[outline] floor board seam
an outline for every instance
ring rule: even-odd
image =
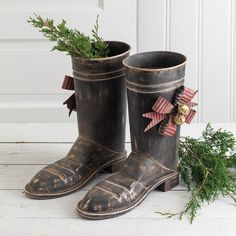
[[[0,188],[0,191],[24,191],[24,189],[10,189]],[[179,189],[173,190],[173,189],[168,192],[190,192],[187,190],[183,189]],[[89,188],[86,188],[78,190],[78,192],[81,191],[87,191],[91,189]]]
[[[74,144],[74,142],[62,142],[64,141],[60,142],[36,142],[20,141],[14,141],[16,142],[12,141],[14,142],[0,142],[0,144]],[[126,141],[125,144],[131,144],[131,143],[130,141]]]

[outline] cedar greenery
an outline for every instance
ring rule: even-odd
[[[92,31],[92,37],[87,36],[83,33],[76,29],[70,29],[66,26],[66,22],[67,21],[63,20],[57,25],[54,24],[54,20],[46,18],[44,20],[40,15],[34,14],[35,18],[30,17],[27,23],[30,23],[41,32],[43,33],[43,35],[51,41],[58,43],[51,49],[66,52],[70,55],[74,57],[92,58],[107,57],[109,53],[108,44],[104,42],[102,38],[98,34],[98,15],[96,21],[96,22]]]
[[[179,165],[179,172],[183,181],[191,192],[190,197],[183,210],[183,211],[176,213],[169,213],[157,212],[169,218],[178,215],[181,220],[184,214],[190,216],[190,222],[192,223],[198,211],[204,203],[209,203],[213,201],[221,195],[225,197],[228,196],[236,203],[236,197],[235,193],[236,189],[236,184],[234,179],[230,173],[229,168],[236,168],[236,153],[234,153],[236,142],[233,134],[227,131],[219,129],[220,130],[214,130],[210,124],[208,124],[202,134],[202,137],[197,139],[190,137],[181,138],[180,144],[179,155],[180,160]]]

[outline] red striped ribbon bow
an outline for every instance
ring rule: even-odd
[[[160,123],[159,132],[161,135],[172,136],[175,134],[178,125],[185,123],[190,123],[197,112],[191,108],[198,104],[191,101],[194,96],[198,92],[186,87],[182,86],[177,90],[173,105],[169,101],[164,98],[160,96],[156,101],[152,108],[153,111],[148,113],[143,114],[143,118],[144,117],[151,119],[151,121],[147,126],[144,131],[145,132]]]
[[[75,93],[74,93],[62,104],[65,105],[66,105],[69,110],[69,116],[71,115],[72,111],[76,111],[76,104],[75,97]],[[74,90],[74,82],[73,77],[66,75],[65,75],[62,86],[63,89],[70,90]]]

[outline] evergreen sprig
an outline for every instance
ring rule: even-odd
[[[27,23],[32,23],[33,27],[38,28],[39,32],[42,32],[45,37],[52,41],[56,42],[56,45],[51,49],[66,52],[70,55],[75,57],[92,58],[107,57],[109,53],[108,44],[99,36],[98,31],[99,28],[98,23],[98,16],[96,22],[92,31],[92,37],[88,36],[76,29],[71,29],[66,26],[66,21],[62,20],[58,25],[55,25],[54,20],[47,18],[43,19],[40,15],[34,14],[36,18],[30,17]]]
[[[215,131],[210,124],[208,124],[202,134],[202,137],[197,139],[190,137],[181,138],[180,144],[179,155],[180,160],[179,165],[179,172],[183,181],[191,192],[190,197],[183,210],[183,211],[176,213],[169,213],[157,212],[169,218],[178,215],[182,219],[183,215],[188,215],[190,218],[190,222],[192,223],[198,211],[204,203],[209,203],[213,201],[221,195],[225,197],[228,196],[236,203],[236,197],[235,193],[236,189],[236,184],[234,179],[230,173],[229,168],[236,168],[236,154],[234,153],[236,142],[233,134],[227,131],[220,129]]]

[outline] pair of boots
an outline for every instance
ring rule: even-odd
[[[80,188],[95,176],[99,171],[106,170],[112,172],[118,171],[93,187],[78,204],[77,209],[79,215],[92,219],[103,219],[120,215],[130,210],[142,202],[147,195],[154,189],[165,191],[169,190],[178,184],[177,157],[180,125],[185,122],[189,123],[196,112],[191,109],[194,104],[190,102],[195,93],[191,90],[183,87],[186,59],[183,55],[173,52],[148,52],[129,56],[130,46],[125,43],[109,41],[110,56],[106,58],[94,59],[72,58],[73,72],[73,78],[66,76],[62,87],[76,91],[66,102],[68,109],[77,111],[79,132],[79,136],[66,157],[46,167],[37,173],[25,188],[26,195],[31,198],[41,199],[59,197],[70,193]],[[125,148],[126,104],[126,87],[127,92],[132,151],[127,159]]]

